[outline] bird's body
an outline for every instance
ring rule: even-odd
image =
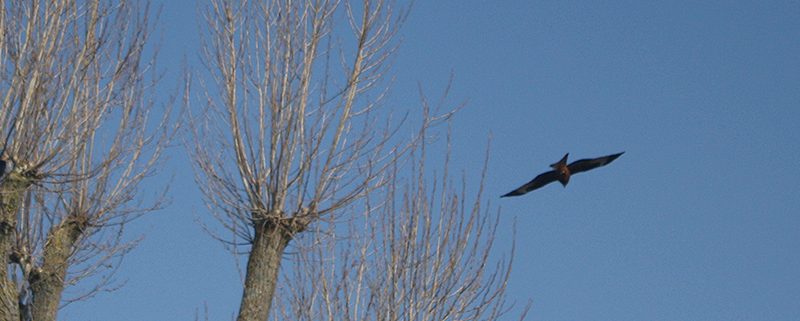
[[[528,183],[513,191],[500,197],[519,196],[534,190],[542,187],[554,181],[559,181],[565,188],[569,181],[571,175],[589,170],[606,165],[622,155],[624,152],[615,154],[599,158],[591,159],[582,159],[568,165],[566,164],[569,153],[567,154],[557,163],[550,165],[554,170],[546,172],[539,175]]]

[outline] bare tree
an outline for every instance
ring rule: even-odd
[[[423,120],[407,139],[397,138],[398,124],[392,124],[391,112],[378,108],[385,103],[388,80],[385,75],[397,47],[396,35],[408,12],[386,1],[365,0],[357,5],[347,1],[329,0],[286,1],[209,0],[203,11],[207,32],[204,36],[204,61],[212,76],[201,84],[207,109],[192,122],[193,141],[188,145],[194,161],[196,179],[214,216],[233,234],[233,238],[212,234],[228,244],[236,254],[243,245],[248,258],[243,281],[244,289],[238,320],[265,320],[269,317],[283,256],[289,244],[314,222],[334,230],[343,222],[355,222],[355,207],[371,215],[381,210],[359,201],[397,182],[396,176],[404,155],[425,140],[425,130],[449,118],[425,108]],[[451,307],[429,309],[429,315],[464,315],[468,308],[479,309],[475,316],[497,315],[479,310],[492,305],[503,311],[499,298],[507,281],[507,262],[494,271],[497,280],[484,283],[484,267],[465,273],[457,265],[447,270],[446,264],[485,264],[495,225],[476,202],[474,209],[464,212],[449,189],[443,196],[442,216],[423,214],[416,208],[379,207],[385,211],[376,218],[365,219],[367,230],[354,230],[348,235],[368,243],[359,249],[377,252],[362,255],[361,260],[378,255],[377,263],[389,268],[392,259],[439,269],[428,275],[441,281],[423,300],[437,298],[437,303]],[[376,288],[353,293],[369,293],[371,312],[392,319],[391,305],[403,298],[394,295],[413,288],[416,294],[429,285],[417,284],[384,293]],[[395,253],[381,252],[398,245],[419,249],[423,237],[444,237],[439,247],[399,257]],[[427,219],[440,216],[447,223],[415,225],[413,233],[398,225],[378,232],[378,226],[392,221]],[[369,286],[403,277],[408,269],[395,273],[384,269],[363,274]],[[313,262],[313,249],[322,239],[297,247],[299,262]],[[281,317],[314,319],[319,315],[338,320],[342,315],[328,312],[317,315],[281,312]],[[399,203],[398,189],[388,189],[384,203]],[[439,291],[468,287],[455,297]],[[354,304],[351,297],[339,297],[338,304]],[[414,184],[408,193],[426,193]],[[322,299],[351,292],[328,292]],[[429,201],[414,194],[409,202]],[[440,234],[447,226],[453,234]],[[487,303],[476,304],[482,294]],[[359,261],[360,268],[367,268],[366,261]],[[453,271],[459,275],[444,276]],[[357,312],[348,316],[364,316]]]
[[[55,320],[60,306],[118,286],[110,279],[122,256],[137,243],[139,239],[125,240],[123,234],[125,223],[163,205],[163,193],[144,197],[137,188],[138,184],[158,171],[162,153],[176,133],[177,126],[169,121],[174,100],[167,103],[162,115],[152,117],[154,87],[159,76],[155,70],[155,50],[151,58],[144,58],[153,27],[148,17],[149,6],[138,1],[95,0],[80,1],[61,0],[46,1],[0,0],[0,75],[3,92],[0,125],[5,134],[2,158],[13,165],[0,183],[0,257],[8,258],[9,268],[0,269],[0,320]],[[87,285],[74,297],[62,299],[63,290],[89,276],[95,276],[93,285]]]
[[[365,98],[381,81],[395,49],[392,39],[405,18],[405,12],[380,1],[365,1],[359,9],[338,1],[283,1],[209,0],[205,13],[209,34],[204,36],[206,62],[213,76],[213,89],[203,84],[210,111],[207,118],[195,125],[195,143],[192,152],[198,172],[197,180],[217,218],[239,238],[250,245],[239,320],[265,320],[268,316],[284,250],[292,238],[317,219],[335,217],[339,210],[386,182],[387,159],[401,154],[405,147],[388,145],[395,128],[377,125],[378,107],[383,103],[384,93],[379,90],[373,99]],[[345,43],[334,35],[340,13],[345,13],[354,36]],[[337,64],[332,57],[341,56],[341,65]]]

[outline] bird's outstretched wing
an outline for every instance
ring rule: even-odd
[[[515,190],[506,194],[500,197],[518,196],[525,194],[533,190],[537,189],[557,180],[558,174],[554,171],[550,171],[539,175],[531,181]]]
[[[610,163],[623,154],[624,152],[615,154],[603,157],[592,159],[582,159],[574,162],[568,165],[567,167],[570,173],[570,174],[574,174],[590,170],[599,167],[604,166]]]

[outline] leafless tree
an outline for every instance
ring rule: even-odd
[[[422,121],[405,140],[397,135],[400,122],[392,122],[392,112],[379,108],[385,103],[389,80],[385,76],[398,44],[397,33],[408,11],[386,1],[367,0],[358,3],[336,0],[208,0],[203,12],[205,24],[203,60],[211,76],[201,79],[206,109],[192,121],[193,139],[188,145],[194,161],[197,182],[213,215],[233,234],[232,238],[212,233],[238,253],[241,245],[248,257],[243,280],[244,292],[237,320],[268,320],[279,277],[281,262],[288,245],[314,222],[335,229],[343,222],[354,222],[354,208],[367,204],[360,201],[396,182],[396,175],[404,156],[424,141],[426,130],[448,118],[450,114],[438,115],[426,107]],[[482,253],[446,248],[468,244],[478,249],[491,249],[491,238],[496,222],[488,220],[479,207],[464,213],[447,190],[443,219],[450,220],[445,224],[428,224],[415,227],[414,237],[448,237],[440,249],[428,248],[427,254],[461,256],[464,260],[441,257],[432,261],[415,256],[383,258],[445,268],[443,264],[486,264]],[[440,292],[441,304],[455,304],[452,309],[437,309],[432,315],[454,313],[462,315],[466,306],[474,308],[496,304],[497,293],[502,293],[507,275],[507,264],[495,271],[498,280],[483,284],[483,268],[476,274],[447,277],[446,286],[431,291],[441,291],[463,286],[470,288],[456,298]],[[398,229],[382,230],[383,235],[374,235],[366,249],[385,250],[404,241],[406,227],[394,226]],[[388,212],[367,221],[370,230],[392,219],[420,219],[419,208],[400,209],[379,207]],[[376,313],[389,313],[390,304],[398,302],[397,291],[382,293],[376,289],[368,292],[383,308],[370,310]],[[466,305],[454,302],[464,299],[475,300],[478,294],[487,296],[488,304]],[[382,277],[402,276],[377,272],[368,274],[371,282],[383,282]],[[389,189],[384,203],[397,203],[397,189]],[[454,234],[440,235],[431,229],[452,227]],[[352,231],[354,239],[362,240],[361,231]],[[430,273],[431,277],[445,275],[443,270]],[[379,212],[377,208],[366,207],[363,212]],[[479,282],[472,285],[457,284],[466,281]],[[341,315],[326,313],[333,320]],[[418,243],[403,243],[416,249]],[[411,187],[408,192],[425,193]]]
[[[3,159],[12,165],[0,183],[0,257],[8,258],[8,268],[0,269],[0,320],[55,320],[60,306],[118,286],[111,278],[122,256],[138,242],[137,237],[127,241],[123,236],[125,223],[164,204],[163,193],[144,195],[137,189],[138,184],[158,171],[162,153],[177,132],[177,126],[169,121],[175,100],[166,103],[163,110],[154,108],[154,86],[160,75],[156,72],[155,57],[156,47],[146,48],[153,29],[148,13],[150,4],[138,1],[108,0],[54,0],[50,1],[0,0],[0,85],[3,92],[0,125],[4,134]],[[93,285],[84,284],[74,297],[62,298],[64,289],[91,275]]]
[[[377,107],[383,102],[383,93],[379,91],[373,100],[363,97],[380,83],[396,48],[391,39],[406,16],[404,10],[395,10],[383,2],[366,1],[358,10],[337,1],[281,1],[209,0],[205,13],[209,34],[204,36],[206,62],[213,76],[213,89],[203,84],[210,111],[205,123],[195,125],[195,144],[192,151],[197,169],[199,184],[216,216],[240,238],[250,244],[243,297],[238,320],[267,320],[283,252],[290,240],[316,219],[333,216],[341,209],[385,182],[386,159],[402,153],[403,147],[387,146],[394,128],[376,126]],[[338,13],[345,11],[356,41],[345,43],[334,37]],[[343,57],[339,66],[332,58],[339,55]]]

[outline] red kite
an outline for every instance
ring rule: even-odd
[[[571,175],[586,171],[609,164],[625,152],[620,153],[593,159],[582,159],[566,165],[567,159],[569,154],[567,154],[557,163],[550,165],[554,170],[539,175],[528,183],[513,191],[500,197],[518,196],[525,194],[531,191],[542,187],[554,181],[559,181],[565,188],[568,183]]]

